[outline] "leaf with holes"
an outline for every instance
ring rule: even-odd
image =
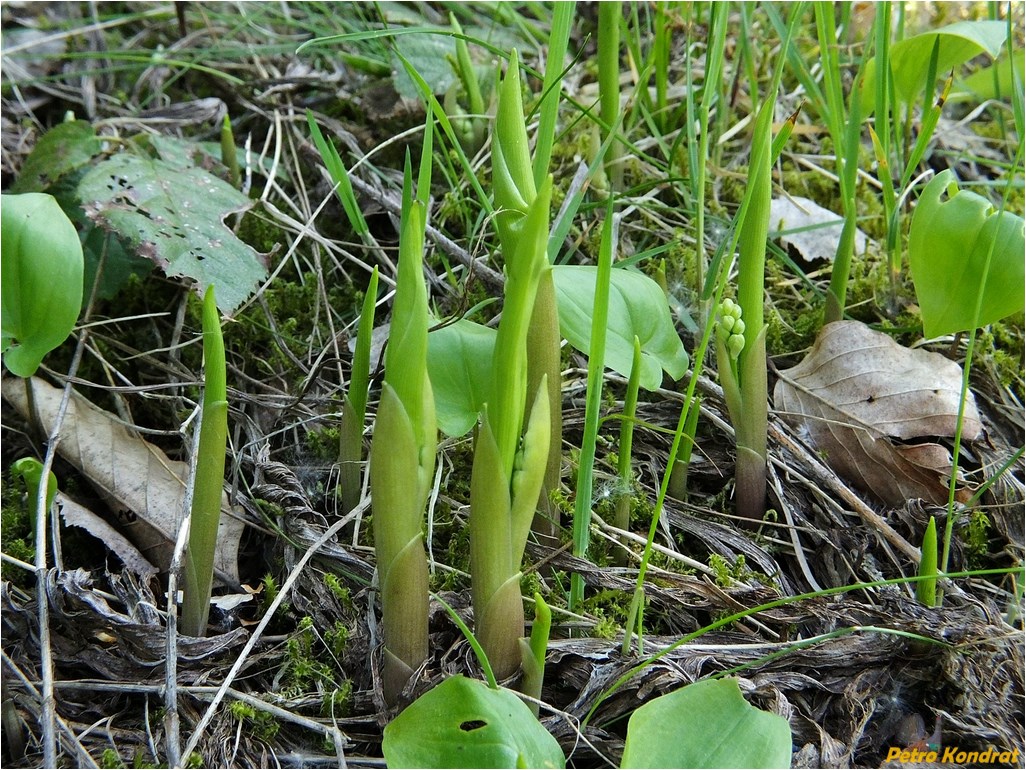
[[[557,741],[537,720],[522,700],[509,690],[490,688],[482,682],[457,675],[449,678],[416,700],[385,728],[382,747],[388,768],[563,768],[566,760]]]
[[[211,284],[217,285],[218,306],[226,314],[231,314],[268,274],[262,256],[235,236],[223,221],[228,215],[249,209],[251,202],[245,195],[203,169],[172,164],[166,161],[123,152],[96,165],[80,182],[78,192],[84,209],[92,221],[118,234],[142,255],[152,260],[170,277],[186,277],[196,282],[201,289]]]
[[[1000,212],[984,197],[968,190],[959,190],[953,172],[947,169],[936,176],[921,194],[911,221],[908,245],[909,266],[922,313],[925,335],[935,337],[989,324],[1023,310],[1025,272],[1023,256],[1026,245],[1026,220],[1010,211]]]

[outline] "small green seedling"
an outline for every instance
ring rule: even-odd
[[[341,514],[345,514],[353,510],[359,502],[361,490],[361,465],[363,454],[363,433],[370,377],[370,357],[378,282],[378,270],[375,266],[366,292],[360,318],[355,351],[353,357],[348,391],[344,397],[340,430],[339,457],[340,477],[339,481]]]
[[[223,492],[228,420],[225,349],[213,285],[207,287],[203,303],[204,389],[198,453],[195,464],[189,543],[186,557],[182,620],[182,633],[192,636],[204,636],[209,614],[215,555]]]
[[[935,606],[937,597],[938,549],[938,542],[935,517],[931,516],[923,537],[918,575],[922,579],[916,585],[916,595],[918,600],[927,607]]]
[[[28,497],[28,507],[33,534],[39,511],[38,504],[40,493],[40,485],[42,478],[43,464],[34,458],[26,457],[14,462],[11,466],[12,477],[21,477],[25,483]],[[51,471],[48,477],[46,496],[44,504],[46,511],[50,509],[58,491],[58,485],[56,475]]]
[[[73,329],[81,308],[83,291],[83,251],[76,229],[51,195],[39,193],[2,196],[2,245],[0,252],[2,263],[2,351],[4,363],[11,372],[21,377],[32,377],[46,354],[65,341]]]

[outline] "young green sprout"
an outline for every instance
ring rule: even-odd
[[[340,473],[339,483],[341,514],[345,514],[353,510],[359,502],[361,490],[361,464],[363,452],[363,433],[370,375],[370,353],[377,295],[378,271],[375,266],[367,289],[361,314],[348,391],[344,399],[340,429],[339,459]]]
[[[370,471],[373,506],[373,525],[379,587],[381,593],[384,652],[382,683],[385,700],[393,705],[412,674],[428,656],[428,569],[423,530],[424,510],[433,479],[437,438],[434,401],[426,365],[428,320],[427,295],[422,266],[427,207],[412,195],[412,172],[407,155],[404,183],[397,285],[385,363],[385,377],[372,441]]]
[[[719,378],[735,432],[737,452],[736,473],[737,512],[752,521],[761,521],[765,508],[766,433],[768,420],[765,327],[763,320],[764,271],[771,191],[771,124],[773,103],[768,99],[757,116],[745,202],[745,214],[740,233],[739,255],[738,302],[724,299],[718,309],[716,342]]]
[[[492,389],[477,434],[471,484],[471,567],[476,633],[499,679],[515,675],[531,651],[524,637],[524,611],[520,588],[520,567],[547,464],[550,436],[550,407],[545,376],[540,383],[524,430],[527,397],[527,335],[540,277],[547,264],[548,218],[552,187],[550,176],[536,189],[529,154],[521,96],[518,60],[515,51],[500,87],[493,143],[493,186],[497,213],[496,224],[504,257],[506,277],[503,312],[496,339],[492,363]]]
[[[203,306],[204,389],[198,453],[195,464],[189,543],[186,556],[184,590],[181,626],[183,633],[192,636],[204,636],[209,614],[214,562],[223,493],[228,407],[226,385],[226,367],[224,345],[213,285],[206,289]]]

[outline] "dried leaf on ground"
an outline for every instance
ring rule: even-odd
[[[185,463],[171,460],[158,448],[135,435],[116,417],[100,409],[78,394],[73,394],[61,430],[58,454],[77,468],[128,514],[122,530],[147,559],[164,571],[169,567],[174,544],[183,517],[188,467]],[[215,561],[215,573],[233,583],[238,583],[238,548],[244,525],[234,513],[224,494]],[[55,422],[63,392],[36,377],[23,381],[30,384],[41,431],[49,435]],[[25,419],[31,419],[26,389],[20,382],[4,378],[3,396]]]
[[[937,353],[901,347],[886,334],[875,332],[860,322],[843,321],[824,325],[810,354],[797,366],[781,372],[774,393],[774,405],[790,423],[807,428],[809,436],[834,470],[887,505],[901,505],[906,499],[921,498],[937,504],[946,504],[951,470],[951,452],[937,440],[954,438],[962,377],[961,367]],[[971,391],[965,409],[962,438],[971,442],[983,432],[982,423]]]
[[[158,571],[138,550],[135,546],[107,521],[88,508],[59,491],[55,498],[65,525],[84,529],[101,541],[123,562],[126,567],[144,579],[148,579],[156,575]]]
[[[843,218],[809,199],[797,196],[775,197],[771,202],[770,226],[778,232],[787,232],[779,237],[782,244],[792,249],[795,254],[807,263],[819,259],[834,260],[843,226]],[[854,246],[856,255],[866,251],[868,237],[856,227]]]

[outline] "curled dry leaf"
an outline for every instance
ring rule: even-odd
[[[809,355],[798,366],[782,371],[774,392],[775,407],[789,423],[807,429],[809,438],[835,471],[886,505],[902,505],[907,499],[920,498],[936,504],[946,504],[952,464],[950,451],[938,440],[954,438],[960,396],[962,369],[938,353],[901,347],[886,334],[875,332],[860,322],[844,321],[824,325]],[[962,438],[970,442],[984,431],[971,391],[965,409]],[[967,494],[963,486],[959,497]]]
[[[171,460],[159,449],[132,432],[115,416],[97,407],[80,395],[73,393],[61,430],[57,453],[87,476],[97,489],[107,496],[123,518],[122,530],[147,560],[163,571],[169,568],[178,530],[185,513],[184,504],[188,467],[184,462]],[[48,435],[52,431],[63,392],[37,377],[27,380],[3,379],[3,396],[24,418],[38,421],[41,431]],[[223,495],[214,571],[222,581],[238,584],[238,548],[244,525]],[[32,388],[35,416],[30,416],[26,385]]]
[[[779,236],[782,244],[793,249],[793,254],[807,263],[820,259],[833,260],[837,250],[843,227],[843,217],[820,206],[812,200],[798,196],[776,197],[771,201],[770,216],[770,227],[778,232],[787,232]],[[854,253],[861,254],[866,250],[869,240],[861,230],[856,227]]]

